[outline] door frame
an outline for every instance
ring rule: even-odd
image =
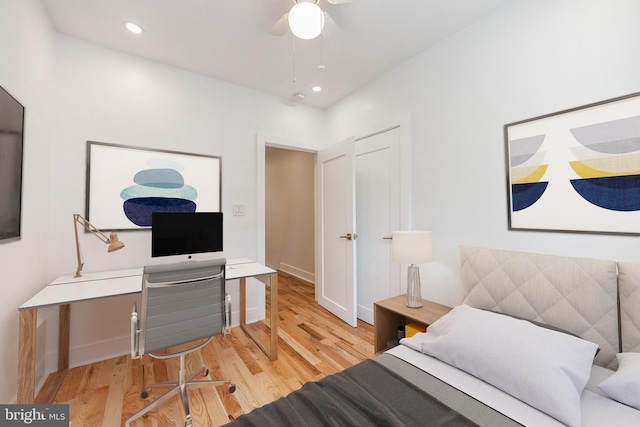
[[[261,132],[256,133],[256,217],[257,225],[256,229],[257,233],[256,239],[257,245],[256,252],[257,262],[264,263],[266,259],[266,165],[266,146],[312,153],[316,153],[322,148],[318,147],[310,147],[308,143],[298,140]]]

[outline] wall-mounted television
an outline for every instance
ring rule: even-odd
[[[151,237],[152,243],[152,257],[157,257],[177,255],[190,255],[201,253],[223,252],[223,214],[219,212],[153,212],[152,217]]]
[[[24,107],[12,96],[0,86],[0,240],[20,238],[22,179],[23,140],[24,126]]]

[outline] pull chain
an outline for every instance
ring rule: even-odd
[[[317,68],[321,71],[325,69],[325,67],[323,59],[323,38],[324,40],[323,33],[324,28],[321,24],[321,31],[319,36],[320,40],[320,63]],[[322,21],[322,16],[321,19]]]
[[[295,60],[296,53],[295,38],[296,38],[292,33],[292,83],[295,83],[297,79],[296,77]]]
[[[325,67],[323,59],[323,36],[321,32],[320,37],[320,64],[318,65],[318,69],[321,71],[325,69]]]

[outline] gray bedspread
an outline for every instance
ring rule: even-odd
[[[238,418],[227,427],[311,426],[376,426],[489,426],[496,427],[521,425],[423,371],[391,355],[383,354],[374,359],[367,360],[336,374],[326,377],[320,381],[307,383],[301,389]]]

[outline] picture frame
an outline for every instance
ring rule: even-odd
[[[152,212],[221,212],[221,157],[215,156],[129,146],[91,141],[87,141],[86,204],[86,218],[99,229],[116,231],[125,230],[148,229],[151,225]]]
[[[22,195],[24,141],[25,115],[25,108],[20,102],[0,85],[0,241],[8,241],[20,239],[21,233]]]
[[[505,125],[504,130],[506,153],[509,230],[535,230],[627,234],[640,234],[640,92]]]

